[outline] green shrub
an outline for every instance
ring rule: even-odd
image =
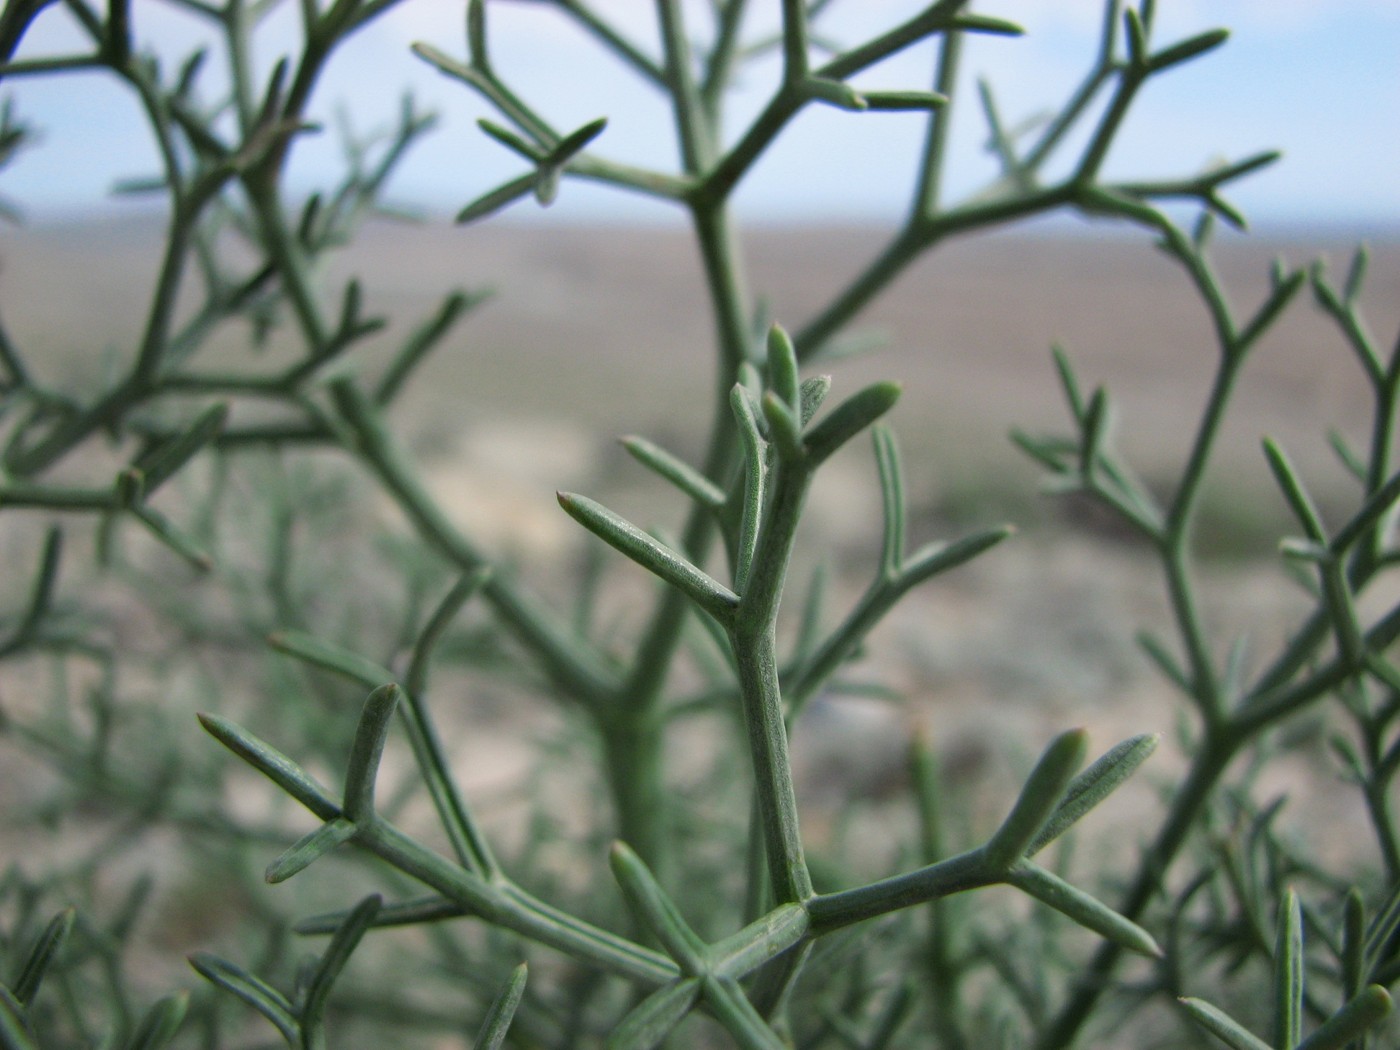
[[[1360,318],[1366,252],[1342,276],[1277,266],[1259,303],[1233,310],[1209,254],[1214,221],[1243,222],[1221,193],[1273,153],[1150,182],[1108,182],[1100,169],[1136,98],[1148,83],[1223,43],[1224,31],[1156,40],[1151,6],[1107,5],[1097,59],[1055,117],[1013,135],[983,92],[1001,175],[984,193],[950,203],[941,189],[959,55],[966,37],[1019,30],[950,0],[848,46],[816,46],[817,3],[784,2],[775,40],[749,40],[741,0],[718,4],[702,38],[676,0],[658,0],[660,42],[643,48],[599,6],[561,0],[553,6],[674,108],[680,170],[645,171],[608,160],[603,121],[561,129],[525,102],[490,56],[486,3],[466,5],[467,43],[417,44],[418,56],[499,111],[481,130],[520,158],[523,174],[463,207],[460,224],[583,178],[676,207],[692,227],[716,331],[712,378],[688,398],[710,427],[694,463],[640,436],[624,439],[629,454],[685,497],[674,527],[642,528],[584,494],[560,493],[563,511],[636,565],[623,572],[598,552],[539,581],[460,529],[424,481],[397,398],[482,296],[455,290],[404,332],[368,311],[373,290],[326,280],[326,263],[379,207],[385,181],[433,120],[409,104],[388,140],[352,150],[343,182],[301,201],[285,185],[318,76],[358,27],[393,13],[393,0],[303,0],[300,45],[258,82],[254,32],[276,3],[182,0],[218,41],[227,83],[195,56],[171,66],[132,47],[146,5],[64,3],[90,39],[76,54],[33,58],[22,45],[45,0],[11,0],[0,19],[4,80],[96,74],[142,108],[163,164],[159,177],[124,188],[163,197],[166,234],[142,329],[101,368],[60,384],[35,349],[0,328],[0,509],[31,574],[6,571],[3,719],[12,860],[0,884],[0,1043],[6,1046],[264,1045],[269,1021],[292,1046],[477,1042],[473,1045],[782,1047],[1199,1045],[1203,1028],[1231,1047],[1380,1047],[1400,960],[1400,852],[1392,810],[1400,673],[1389,655],[1400,623],[1381,586],[1396,558],[1390,523],[1400,490],[1393,453],[1400,347],[1387,355]],[[940,741],[911,734],[906,785],[856,791],[804,840],[788,738],[842,695],[891,695],[871,632],[911,590],[1000,546],[1013,530],[996,524],[913,545],[898,445],[881,420],[901,394],[890,381],[844,391],[814,371],[855,316],[916,259],[953,237],[1063,210],[1118,223],[1153,238],[1181,269],[1218,340],[1214,380],[1180,471],[1147,487],[1113,445],[1108,392],[1083,388],[1067,353],[1054,355],[1069,420],[1063,435],[1015,435],[1056,486],[1100,507],[1158,561],[1174,632],[1138,641],[1179,695],[1186,767],[1159,775],[1163,804],[1068,851],[1061,838],[1151,756],[1156,737],[1133,736],[1090,761],[1082,729],[1050,739],[1019,791],[1000,778],[991,804],[939,770]],[[1336,448],[1352,498],[1323,517],[1282,447],[1266,442],[1266,463],[1297,525],[1281,549],[1307,609],[1271,651],[1221,644],[1203,611],[1195,522],[1235,383],[1253,347],[1309,285],[1374,392],[1366,449]],[[870,263],[792,334],[767,320],[743,274],[730,200],[794,117],[810,106],[925,112],[929,129],[907,218]],[[848,595],[794,559],[808,488],[832,455],[868,433],[880,497],[868,583]],[[1335,855],[1299,845],[1273,773],[1340,762],[1362,823]],[[475,798],[445,740],[533,747],[528,773],[507,799]],[[764,108],[728,140],[719,133],[728,90],[750,57],[778,54],[783,74]],[[937,90],[861,91],[849,78],[916,45],[937,51]],[[218,950],[193,955],[197,986],[161,950],[194,934]],[[5,108],[0,163],[33,139],[21,112]],[[1184,200],[1200,208],[1189,233],[1161,206]],[[193,711],[226,752],[192,739]],[[21,854],[22,835],[63,845]],[[412,538],[381,526],[389,505]]]

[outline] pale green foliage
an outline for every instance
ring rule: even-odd
[[[55,668],[51,701],[3,722],[12,741],[59,772],[53,815],[94,807],[116,830],[66,868],[21,857],[0,883],[0,1045],[250,1045],[249,1006],[294,1047],[454,1038],[463,1045],[652,1047],[732,1042],[740,1047],[1069,1046],[1092,1025],[1116,1024],[1136,1046],[1198,1039],[1197,1023],[1232,1047],[1365,1047],[1400,976],[1400,853],[1390,806],[1399,759],[1400,671],[1390,659],[1400,608],[1372,616],[1360,599],[1398,560],[1390,525],[1400,486],[1393,455],[1400,349],[1384,354],[1359,315],[1367,255],[1359,251],[1340,289],[1326,271],[1277,268],[1263,300],[1241,315],[1231,308],[1208,251],[1214,217],[1244,226],[1222,190],[1275,158],[1270,153],[1155,182],[1106,182],[1102,165],[1137,96],[1153,79],[1223,44],[1219,29],[1176,42],[1155,39],[1152,4],[1107,3],[1098,52],[1079,89],[1043,123],[1009,132],[989,85],[979,93],[1000,172],[988,191],[951,203],[942,189],[960,53],[968,37],[1021,30],[949,0],[852,43],[822,38],[819,1],[783,0],[777,39],[749,39],[744,0],[714,3],[703,31],[679,0],[657,0],[659,40],[637,41],[598,4],[556,0],[557,13],[671,103],[681,160],[677,171],[642,170],[607,158],[606,120],[557,129],[493,62],[487,2],[466,3],[466,40],[418,43],[416,55],[496,109],[480,129],[530,169],[463,206],[458,222],[479,221],[526,195],[547,205],[577,177],[673,204],[694,227],[717,331],[708,440],[698,465],[638,436],[625,447],[691,506],[675,533],[646,529],[585,495],[558,494],[564,512],[660,582],[635,638],[602,640],[593,622],[593,576],[564,615],[455,524],[426,487],[390,411],[416,368],[482,297],[453,290],[381,360],[348,354],[385,329],[357,279],[332,292],[314,277],[326,255],[351,239],[401,157],[434,122],[408,102],[387,142],[353,150],[344,183],[298,204],[284,186],[318,75],[357,27],[394,14],[395,0],[301,0],[301,45],[255,81],[257,27],[276,2],[180,0],[217,40],[230,80],[217,83],[200,58],[159,63],[133,47],[145,4],[65,2],[89,41],[74,55],[30,57],[20,44],[47,4],[13,0],[0,16],[0,74],[7,82],[87,71],[135,99],[148,119],[163,170],[124,191],[162,194],[168,205],[165,248],[142,333],[99,392],[82,395],[40,381],[26,349],[0,328],[0,519],[35,510],[54,523],[36,549],[28,598],[10,574],[0,651],[8,679],[39,693],[40,667]],[[1169,489],[1147,487],[1113,446],[1109,392],[1082,390],[1067,353],[1055,357],[1069,411],[1067,436],[1015,436],[1060,487],[1082,491],[1125,521],[1160,561],[1177,635],[1142,645],[1180,693],[1194,746],[1159,828],[1090,843],[1091,869],[1035,859],[1139,769],[1158,741],[1137,735],[1090,763],[1082,729],[1052,739],[993,829],[961,842],[960,794],[940,778],[928,740],[910,744],[914,841],[891,843],[899,867],[881,877],[804,840],[787,745],[810,700],[837,685],[869,635],[909,590],[996,548],[1014,531],[1000,525],[907,549],[908,504],[895,437],[880,421],[902,394],[895,382],[845,392],[806,372],[864,306],[916,259],[946,238],[1059,209],[1112,220],[1146,233],[1179,264],[1218,337],[1217,371],[1187,459]],[[1324,517],[1283,447],[1268,441],[1265,458],[1302,533],[1282,550],[1311,593],[1312,611],[1278,649],[1249,664],[1220,654],[1196,595],[1193,526],[1229,399],[1248,354],[1307,285],[1355,354],[1374,394],[1367,450],[1337,449],[1356,486],[1353,506]],[[892,109],[924,113],[929,127],[907,216],[884,249],[792,334],[762,319],[740,265],[729,200],[768,148],[807,105],[832,105],[866,121]],[[513,845],[498,852],[457,780],[434,718],[448,698],[428,685],[445,664],[565,711],[570,738],[538,756],[538,777],[594,763],[581,791],[597,818],[580,841],[559,840],[561,817],[537,799]],[[142,890],[100,926],[56,908],[46,882],[73,893],[152,830],[175,834],[202,907],[229,924],[191,964],[211,984],[148,1006],[122,975]],[[866,590],[834,623],[817,597],[795,614],[789,579],[809,485],[835,452],[869,433],[882,497],[870,520],[880,551]],[[1375,834],[1337,872],[1291,852],[1275,805],[1256,801],[1249,780],[1280,753],[1273,729],[1304,710],[1323,720]],[[110,571],[133,581],[174,641],[159,658],[109,642],[85,605],[99,578],[63,538],[94,520]],[[222,645],[239,677],[208,673],[201,690],[206,731],[315,819],[276,805],[256,818],[228,802],[229,756],[183,742],[173,670]],[[293,534],[326,535],[347,502],[350,475],[396,505],[415,537],[408,547],[354,535],[355,557],[388,569],[354,582]],[[726,733],[701,798],[673,793],[667,749],[695,715],[714,716]],[[221,587],[223,605],[202,609],[185,577],[161,578],[123,561],[116,534],[135,526]],[[782,72],[766,106],[735,134],[721,135],[727,90],[747,59],[776,52]],[[859,91],[850,78],[910,47],[935,56],[934,90]],[[330,935],[308,953],[283,936],[281,896],[307,884],[343,909],[301,920],[298,935]],[[212,331],[241,318],[254,334],[243,372],[206,361]],[[108,483],[70,483],[64,470],[106,440],[122,460]],[[1272,1043],[1231,1014],[1259,988],[1273,974]],[[400,820],[414,791],[429,798],[441,834],[422,838]],[[1014,928],[977,909],[988,886],[1030,909]],[[406,787],[380,770],[394,741],[406,741],[414,762]],[[273,331],[298,346],[295,361],[270,366],[257,347]],[[720,660],[695,660],[700,692],[674,685],[696,639]],[[8,105],[0,118],[0,165],[25,141]],[[1189,235],[1161,207],[1168,199],[1200,207]],[[346,475],[308,465],[307,448],[336,453]],[[249,655],[269,633],[276,663]]]

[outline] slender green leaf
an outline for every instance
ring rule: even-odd
[[[197,542],[160,512],[144,504],[137,504],[130,507],[130,513],[155,538],[199,572],[206,572],[213,568],[213,559]]]
[[[713,944],[709,951],[713,972],[736,978],[742,977],[798,944],[806,935],[810,927],[810,921],[805,908],[798,904],[785,904],[775,908],[739,931]]]
[[[545,163],[551,166],[561,166],[582,150],[605,130],[607,123],[607,118],[597,118],[565,136],[548,152]]]
[[[640,462],[671,483],[700,505],[715,508],[722,506],[726,499],[724,491],[697,470],[664,449],[641,437],[627,436],[620,440],[623,447]]]
[[[1019,24],[1005,19],[969,11],[958,11],[948,23],[950,30],[956,30],[1006,36],[1022,36],[1027,31]]]
[[[919,90],[903,90],[899,91],[869,91],[861,93],[869,110],[891,112],[916,111],[927,111],[940,109],[949,103],[949,97],[938,92]]]
[[[1355,887],[1346,893],[1340,961],[1342,996],[1349,1000],[1360,992],[1366,975],[1363,974],[1365,945],[1365,908],[1361,894]]]
[[[1393,1010],[1393,999],[1384,987],[1374,984],[1365,988],[1325,1022],[1309,1036],[1297,1044],[1296,1050],[1342,1050],[1381,1023]]]
[[[882,495],[883,527],[881,554],[882,572],[887,579],[894,580],[899,576],[904,557],[906,513],[904,485],[897,444],[891,431],[880,423],[871,428]]]
[[[1026,855],[1032,856],[1062,834],[1126,781],[1155,750],[1161,737],[1156,734],[1146,734],[1132,737],[1116,745],[1071,781],[1060,804],[1031,842]]]
[[[446,336],[459,318],[490,298],[490,291],[465,292],[458,290],[448,295],[437,312],[412,332],[379,380],[374,393],[374,401],[383,406],[393,401],[415,368]]]
[[[1189,695],[1193,688],[1190,678],[1160,640],[1149,632],[1143,631],[1136,635],[1136,642],[1168,680],[1184,693]]]
[[[181,1025],[187,1012],[189,1001],[189,992],[180,992],[159,1000],[146,1012],[132,1037],[126,1044],[126,1050],[160,1050],[173,1040]]]
[[[328,853],[353,837],[357,827],[352,821],[342,818],[336,818],[326,822],[300,839],[269,864],[265,871],[264,878],[270,884],[280,883],[303,870],[316,860]]]
[[[282,631],[270,635],[267,640],[269,645],[277,651],[297,658],[313,666],[336,673],[366,688],[373,689],[395,680],[396,676],[387,668],[338,645],[300,631]]]
[[[748,999],[739,983],[731,978],[709,976],[704,979],[704,996],[716,1017],[742,1050],[788,1050],[788,1043],[778,1035]]]
[[[819,76],[809,76],[800,81],[800,89],[807,98],[849,111],[863,111],[869,107],[862,94],[848,84],[841,81]]]
[[[932,543],[919,549],[905,559],[900,573],[898,585],[902,590],[915,586],[937,575],[957,567],[969,561],[1015,534],[1015,526],[1005,525],[980,531],[948,543]]]
[[[508,980],[491,1004],[473,1045],[473,1050],[498,1050],[503,1044],[516,1011],[523,996],[528,976],[528,965],[521,962],[512,972]]]
[[[417,56],[436,68],[440,72],[448,76],[461,81],[475,88],[482,82],[478,71],[431,45],[420,42],[416,42],[411,45],[411,51]]]
[[[624,843],[614,842],[610,855],[610,864],[630,909],[639,923],[651,931],[661,945],[676,961],[684,973],[699,974],[706,970],[707,947],[694,933],[641,859]]]
[[[1274,963],[1275,1045],[1283,1047],[1295,1047],[1301,1034],[1305,971],[1305,959],[1303,952],[1302,911],[1296,894],[1290,887],[1285,893],[1279,911]]]
[[[468,224],[489,215],[535,190],[538,176],[533,172],[507,182],[473,200],[459,211],[455,218],[455,222],[460,225]]]
[[[769,330],[767,341],[767,359],[769,388],[792,413],[799,413],[801,406],[800,376],[795,350],[790,336],[780,325],[774,324]]]
[[[832,381],[830,375],[821,375],[803,381],[800,388],[800,420],[803,427],[809,423],[821,406],[830,390]]]
[[[483,69],[489,69],[489,58],[487,48],[487,30],[485,8],[485,0],[468,0],[466,17],[467,37],[470,58],[473,65]]]
[[[1318,544],[1327,544],[1326,532],[1317,509],[1293,466],[1284,452],[1272,438],[1264,438],[1263,447],[1269,466],[1293,513],[1301,525],[1308,539]]]
[[[220,403],[212,406],[198,416],[185,430],[163,441],[138,459],[133,466],[143,474],[143,492],[148,497],[183,467],[201,450],[214,441],[223,430],[230,410],[226,404]]]
[[[1362,786],[1367,782],[1367,776],[1363,764],[1357,751],[1350,741],[1338,734],[1333,734],[1328,741],[1330,747],[1345,768],[1348,778],[1353,785]],[[1353,990],[1359,990],[1359,985]]]
[[[539,164],[545,160],[546,150],[537,144],[523,138],[511,130],[486,118],[481,118],[477,122],[479,128],[486,134],[533,164]]]
[[[722,622],[727,622],[739,598],[675,551],[665,546],[629,522],[599,504],[582,496],[560,492],[557,499],[565,511],[605,542],[683,592],[706,611]]]
[[[1210,182],[1215,185],[1233,181],[1258,171],[1275,163],[1282,158],[1282,152],[1271,150],[1254,154],[1235,162],[1211,168],[1206,174]]]
[[[815,467],[857,434],[872,424],[893,407],[901,393],[901,385],[891,382],[882,382],[868,386],[843,402],[812,427],[805,440],[810,463]]]
[[[1183,998],[1178,1001],[1197,1024],[1206,1031],[1215,1036],[1233,1050],[1274,1050],[1267,1043],[1252,1034],[1220,1009],[1202,1000],[1194,998]]]
[[[1072,474],[1070,464],[1078,449],[1078,445],[1065,439],[1033,436],[1023,431],[1013,429],[1010,434],[1012,442],[1039,465],[1052,473],[1045,486],[1053,491],[1064,491],[1069,488],[1080,488],[1081,483],[1078,477]]]
[[[483,566],[466,574],[459,579],[438,604],[416,640],[406,677],[407,695],[412,700],[426,688],[428,669],[433,653],[448,627],[466,603],[482,591],[495,574],[490,566]]]
[[[234,723],[218,715],[202,713],[198,717],[204,728],[228,749],[258,770],[313,813],[326,821],[340,816],[340,807],[332,795],[292,760]]]
[[[347,768],[343,807],[345,815],[352,823],[373,820],[375,781],[393,714],[403,694],[397,685],[390,683],[374,690],[367,698],[358,724]]]
[[[13,995],[21,1006],[27,1006],[32,1003],[42,981],[70,934],[76,918],[76,909],[69,907],[50,920],[30,951],[11,988]]]
[[[605,1045],[610,1050],[649,1050],[660,1045],[673,1030],[692,1010],[700,997],[702,983],[700,978],[688,977],[666,984],[638,1003],[614,1029]]]
[[[1277,318],[1301,289],[1306,281],[1306,273],[1300,269],[1280,276],[1269,296],[1237,336],[1234,352],[1239,353],[1248,348],[1271,327]]]
[[[1085,405],[1078,382],[1067,352],[1061,344],[1055,343],[1052,347],[1052,356],[1057,374],[1073,420],[1082,426],[1085,412]]]
[[[1162,957],[1161,949],[1149,933],[1095,898],[1042,868],[1023,860],[1007,873],[1005,881],[1121,947],[1139,954],[1155,958]]]
[[[1207,209],[1201,212],[1192,233],[1192,242],[1198,253],[1205,253],[1211,244],[1215,228],[1215,214]]]
[[[378,895],[370,895],[357,904],[334,935],[311,975],[302,1006],[301,1021],[303,1031],[309,1035],[318,1031],[323,1027],[325,1010],[331,990],[365,933],[370,928],[382,902]]]
[[[407,901],[382,906],[375,918],[373,925],[382,927],[417,925],[432,922],[458,918],[469,913],[464,905],[459,902],[434,894]],[[293,928],[296,933],[304,935],[321,935],[332,934],[343,924],[350,913],[348,908],[307,917],[297,922]]]
[[[736,589],[741,593],[747,590],[748,580],[758,543],[766,492],[767,469],[766,444],[761,434],[748,388],[740,382],[732,389],[730,399],[732,410],[738,423],[743,459],[742,500],[738,525],[734,579]]]
[[[1101,458],[1109,420],[1109,411],[1106,391],[1101,386],[1092,393],[1083,418],[1079,465],[1080,474],[1087,479],[1095,476]]]
[[[1356,514],[1332,536],[1331,549],[1339,554],[1348,550],[1387,514],[1400,500],[1400,471],[1398,471],[1368,497]]]
[[[1335,555],[1331,549],[1314,542],[1290,537],[1279,542],[1279,551],[1282,556],[1296,562],[1302,562],[1322,566],[1335,561]]]
[[[1382,956],[1400,928],[1400,881],[1391,891],[1368,925],[1365,941],[1365,972],[1368,976],[1373,973],[1382,961]]]
[[[1367,273],[1369,260],[1369,247],[1363,243],[1355,252],[1349,267],[1343,290],[1343,300],[1349,306],[1355,302],[1360,294],[1364,285]]]
[[[0,643],[0,653],[16,649],[28,641],[39,627],[50,610],[57,583],[58,571],[62,556],[63,534],[59,527],[51,526],[46,533],[39,566],[23,616],[9,639]]]
[[[1367,466],[1349,445],[1346,439],[1339,431],[1333,429],[1328,432],[1329,444],[1340,462],[1355,479],[1364,483],[1367,477]]]
[[[1150,72],[1156,73],[1201,56],[1225,43],[1230,34],[1227,29],[1217,29],[1203,33],[1171,46],[1147,58],[1146,65]]]
[[[983,848],[983,854],[988,864],[995,870],[1010,868],[1023,858],[1064,797],[1072,779],[1084,760],[1088,738],[1087,730],[1077,729],[1062,734],[1048,746],[1027,780],[1010,813]]]
[[[773,444],[781,460],[786,463],[800,463],[804,456],[800,425],[791,408],[772,390],[763,395],[762,409]]]
[[[1148,29],[1138,11],[1130,7],[1124,13],[1129,64],[1140,69],[1145,69],[1148,59]]]
[[[212,983],[236,996],[270,1021],[291,1046],[299,1046],[300,1028],[294,1008],[287,998],[270,985],[237,966],[211,954],[200,952],[189,957],[189,962],[198,973]]]

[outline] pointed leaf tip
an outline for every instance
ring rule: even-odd
[[[578,522],[609,545],[684,593],[703,609],[723,622],[731,616],[739,598],[678,552],[607,508],[588,498],[570,492],[557,492],[556,497],[561,507]]]
[[[888,381],[872,384],[848,398],[813,426],[805,441],[811,464],[815,466],[828,457],[858,433],[865,429],[890,410],[898,400],[902,392],[902,386],[897,382]]]
[[[1010,868],[1024,857],[1065,796],[1072,779],[1084,760],[1088,742],[1088,731],[1081,728],[1064,732],[1048,746],[1029,777],[1006,819],[983,848],[986,861],[995,868]]]
[[[473,1050],[498,1050],[504,1041],[524,992],[528,977],[528,965],[523,962],[514,968],[506,983],[490,1006],[473,1046]]]
[[[1125,740],[1112,748],[1071,781],[1060,804],[1033,839],[1025,855],[1032,856],[1062,834],[1127,780],[1155,750],[1160,740],[1160,734],[1143,734]]]
[[[379,764],[387,738],[390,720],[402,696],[402,691],[396,684],[390,683],[373,690],[366,699],[354,740],[347,769],[344,798],[344,814],[352,821],[356,822],[372,818],[374,805],[374,786]]]

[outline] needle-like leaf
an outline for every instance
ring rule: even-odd
[[[810,429],[805,440],[809,461],[814,468],[857,434],[868,427],[892,408],[900,396],[901,386],[892,382],[880,382],[867,387],[843,402]]]
[[[230,992],[268,1019],[279,1031],[290,1046],[299,1046],[300,1026],[294,1007],[287,998],[270,985],[239,967],[211,954],[200,952],[189,957],[190,964],[202,976],[217,986]]]
[[[378,895],[369,895],[353,908],[344,922],[334,935],[312,973],[304,998],[301,1011],[301,1025],[304,1034],[318,1032],[324,1024],[324,1015],[331,990],[358,944],[372,924],[382,902]]]
[[[1153,958],[1160,958],[1163,952],[1149,933],[1095,898],[1047,871],[1027,861],[1021,861],[1007,874],[1006,881],[1122,948]]]
[[[512,972],[507,982],[490,1005],[473,1045],[473,1050],[498,1050],[503,1044],[516,1011],[523,996],[528,976],[528,965],[521,962]]]
[[[1394,1006],[1392,998],[1385,988],[1374,984],[1364,989],[1334,1014],[1309,1036],[1297,1044],[1296,1050],[1342,1050],[1369,1032],[1390,1015]]]
[[[1303,947],[1302,912],[1296,893],[1290,887],[1285,893],[1279,911],[1274,953],[1275,1046],[1294,1047],[1300,1039],[1304,990],[1305,962]]]
[[[1021,861],[1064,797],[1072,779],[1083,762],[1087,747],[1088,733],[1080,729],[1064,733],[1049,745],[1029,777],[1010,813],[983,848],[983,853],[988,864],[994,869],[1009,868]]]
[[[616,549],[680,590],[717,619],[726,623],[738,601],[737,596],[676,552],[601,505],[580,495],[562,492],[557,495],[561,507],[587,529]]]
[[[330,820],[340,815],[340,806],[332,795],[292,760],[229,720],[214,714],[199,714],[199,719],[204,728],[222,744],[273,781],[280,788],[323,820]]]
[[[32,1003],[42,981],[71,933],[76,917],[76,911],[69,907],[50,920],[26,958],[11,988],[12,994],[22,1007]]]
[[[375,689],[366,699],[354,739],[347,768],[343,808],[346,817],[353,822],[367,821],[374,817],[374,788],[379,764],[387,738],[391,718],[402,696],[401,688],[391,683]]]
[[[273,884],[282,882],[303,870],[316,860],[328,853],[354,836],[357,827],[352,821],[342,818],[335,818],[309,833],[280,855],[266,868],[264,877],[267,882]]]
[[[1223,1011],[1205,1001],[1195,998],[1181,998],[1180,1004],[1200,1027],[1218,1038],[1233,1050],[1274,1050],[1269,1045],[1251,1033]]]
[[[281,631],[268,636],[268,644],[275,650],[295,657],[309,664],[338,674],[367,688],[376,688],[394,680],[396,676],[387,668],[342,647],[300,631]]]
[[[649,1050],[660,1045],[679,1023],[687,1016],[697,1003],[703,983],[699,977],[688,977],[664,985],[639,1003],[627,1014],[610,1035],[606,1044],[607,1050]]]
[[[667,480],[699,504],[717,509],[725,503],[726,497],[724,491],[698,471],[664,449],[641,437],[629,436],[621,439],[622,446],[636,459]]]
[[[160,1050],[173,1040],[188,1010],[189,992],[180,992],[159,1000],[146,1012],[126,1046],[126,1050]]]
[[[1063,799],[1032,841],[1025,856],[1032,856],[1061,835],[1126,781],[1155,750],[1160,738],[1157,734],[1134,736],[1116,745],[1071,781]]]

